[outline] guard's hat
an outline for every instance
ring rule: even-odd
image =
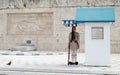
[[[76,28],[76,26],[72,26],[72,28]]]

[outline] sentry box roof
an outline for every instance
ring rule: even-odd
[[[114,8],[77,8],[76,13],[76,22],[115,22],[115,19]]]

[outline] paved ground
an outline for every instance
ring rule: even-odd
[[[35,73],[37,72],[23,72],[25,73],[21,72],[7,72],[7,75],[102,75],[100,74],[76,74],[70,73],[72,74],[64,73],[49,73],[39,72]],[[4,75],[6,73],[0,73]]]
[[[120,74],[120,54],[111,54],[111,66],[109,67],[100,67],[90,66],[86,66],[84,65],[85,57],[83,53],[78,53],[78,57],[79,65],[75,66],[76,65],[68,66],[67,63],[67,53],[63,53],[61,52],[57,53],[49,52],[45,53],[47,52],[44,52],[40,53],[42,52],[32,53],[34,52],[29,53],[25,52],[20,54],[20,51],[19,53],[17,52],[12,52],[7,54],[6,55],[4,51],[3,55],[1,52],[0,59],[0,72],[1,74],[14,75],[89,75],[87,74],[91,75],[95,75],[112,74]],[[10,61],[12,61],[11,65],[5,65]]]

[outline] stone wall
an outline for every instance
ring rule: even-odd
[[[0,19],[1,17],[0,24],[1,27],[0,32],[0,38],[2,43],[0,43],[0,48],[1,50],[6,49],[8,49],[20,44],[26,42],[26,40],[30,40],[36,45],[38,50],[45,51],[53,50],[56,51],[66,51],[67,49],[68,39],[68,35],[71,30],[71,28],[68,28],[64,26],[61,24],[61,20],[66,19],[74,19],[75,15],[75,8],[41,8],[36,8],[32,9],[9,9],[1,10],[0,13]],[[68,11],[70,12],[65,12]],[[67,11],[64,11],[65,10]]]
[[[7,34],[10,35],[52,35],[53,33],[53,12],[42,12],[38,13],[8,13],[7,16]]]
[[[11,48],[22,43],[26,42],[26,40],[30,40],[36,45],[38,50],[43,51],[52,51],[50,50],[57,51],[67,51],[68,37],[68,35],[71,30],[71,28],[66,27],[61,24],[61,20],[66,19],[75,19],[75,12],[77,7],[114,7],[115,9],[115,13],[116,21],[111,27],[111,52],[116,53],[120,53],[120,38],[119,40],[120,34],[120,27],[119,23],[120,17],[120,0],[0,0],[0,42],[0,50],[3,50]],[[84,26],[82,25],[77,27],[77,30],[80,34],[80,47],[79,51],[84,52]]]
[[[1,9],[10,8],[51,8],[58,7],[56,8],[63,7],[96,7],[99,6],[97,7],[101,6],[105,7],[106,6],[119,6],[120,4],[120,0],[0,0],[0,7]]]

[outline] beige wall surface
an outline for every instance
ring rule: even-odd
[[[88,7],[86,8],[95,7],[111,7],[115,8],[115,14],[116,22],[111,25],[111,52],[114,53],[120,53],[120,29],[120,16],[120,0],[0,0],[0,42],[0,50],[10,49],[11,48],[17,45],[19,45],[26,42],[26,40],[30,40],[37,46],[37,50],[42,51],[67,51],[68,37],[68,35],[71,30],[71,28],[70,27],[66,27],[62,25],[62,21],[60,20],[67,19],[75,19],[76,8],[81,7]],[[79,51],[82,52],[84,52],[84,30],[84,25],[81,25],[77,27],[77,32],[81,33],[80,34],[80,47]]]
[[[11,13],[9,14],[8,12],[7,17],[7,34],[10,35],[52,35],[53,33],[53,28],[52,30],[53,26],[52,27],[53,23],[53,12],[43,12],[41,13]]]

